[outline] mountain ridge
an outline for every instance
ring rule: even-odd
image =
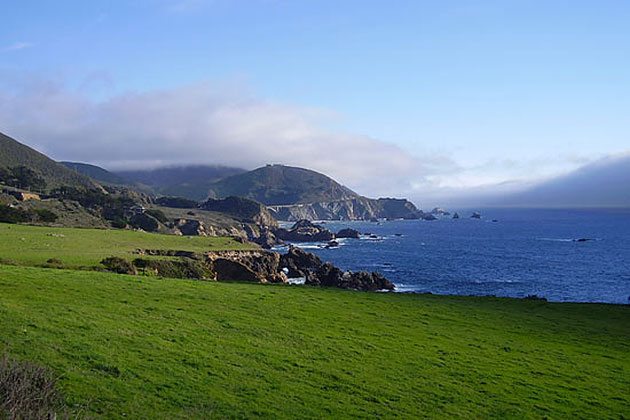
[[[309,169],[282,165],[267,165],[248,172],[231,176],[218,181],[210,186],[210,193],[216,198],[224,198],[230,196],[241,196],[256,200],[268,206],[273,205],[288,205],[302,203],[309,203],[354,198],[360,195],[325,175]]]
[[[246,173],[228,177],[213,184],[210,190],[217,198],[232,196],[241,196],[256,200],[266,205],[273,216],[279,220],[294,221],[303,219],[310,220],[367,220],[385,218],[398,218],[417,219],[423,217],[423,212],[416,208],[414,204],[405,199],[382,198],[376,199],[364,197],[325,175],[309,169],[280,165],[267,165]]]

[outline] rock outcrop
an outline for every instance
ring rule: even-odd
[[[341,270],[329,262],[323,263],[319,257],[300,248],[291,246],[285,255],[266,250],[247,250],[213,251],[202,254],[178,250],[138,249],[135,253],[142,256],[167,256],[171,259],[155,259],[137,258],[131,263],[122,258],[112,257],[101,261],[109,270],[137,275],[139,267],[144,272],[149,270],[160,276],[175,278],[188,278],[223,281],[263,283],[287,283],[289,278],[305,278],[304,284],[368,291],[385,290],[394,290],[395,286],[378,272],[369,273],[365,271],[353,272]]]
[[[283,245],[284,241],[276,236],[272,231],[266,228],[262,228],[257,236],[248,237],[248,239],[266,249],[270,249],[274,246],[279,245]]]
[[[202,221],[196,220],[183,219],[179,219],[175,221],[175,226],[174,230],[176,234],[178,233],[185,236],[217,236],[212,226],[206,226]]]
[[[273,231],[274,235],[278,238],[284,241],[295,242],[310,242],[331,241],[336,237],[331,231],[324,227],[316,225],[307,220],[300,220],[293,225],[290,229],[280,228]]]
[[[288,253],[280,255],[280,264],[281,268],[285,268],[288,270],[287,275],[289,278],[302,277],[307,277],[311,273],[316,272],[323,264],[320,258],[314,254],[306,251],[298,247],[290,246]]]
[[[280,266],[280,254],[270,251],[260,250],[262,251],[214,251],[206,254],[206,259],[209,266],[216,273],[218,281],[239,281],[269,283],[285,283],[287,279]]]
[[[305,251],[296,247],[291,247],[288,253],[280,257],[280,264],[282,268],[288,268],[288,278],[299,277],[303,277],[306,279],[305,283],[310,285],[342,288],[347,289],[370,291],[383,290],[395,290],[395,285],[377,272],[369,273],[365,271],[353,272],[341,270],[329,262],[324,263],[314,254]]]
[[[369,273],[365,271],[353,272],[348,271],[344,272],[327,261],[313,276],[307,276],[306,280],[306,284],[321,286],[334,287],[348,289],[368,291],[387,290],[394,290],[395,286],[378,272]]]
[[[245,265],[237,261],[223,258],[219,258],[213,261],[212,268],[216,275],[216,280],[221,281],[228,281],[251,282],[255,283],[258,282],[266,282],[253,271]]]

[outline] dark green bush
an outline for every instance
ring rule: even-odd
[[[151,216],[156,219],[160,222],[164,224],[168,224],[169,220],[165,214],[161,210],[157,209],[150,209],[152,210],[147,210],[145,213]]]
[[[45,180],[35,171],[25,166],[19,166],[0,170],[0,182],[13,187],[24,189],[28,188],[36,190],[44,190],[46,186]]]
[[[148,232],[152,232],[157,230],[159,226],[158,222],[152,217],[146,214],[136,214],[130,218],[129,223],[132,227],[141,229]]]
[[[126,227],[127,226],[127,222],[125,219],[119,218],[111,221],[111,223],[112,227],[122,229]]]
[[[9,206],[5,205],[0,205],[0,222],[11,223],[21,223],[29,221],[30,217],[29,213],[21,209],[17,208],[13,208]]]
[[[57,268],[62,268],[63,266],[63,265],[62,261],[56,258],[51,258],[46,261],[48,267]]]
[[[137,274],[137,270],[135,268],[133,264],[122,258],[111,256],[113,257],[108,257],[102,260],[101,263],[103,265],[110,271],[121,274]]]
[[[105,194],[101,191],[63,186],[50,192],[51,197],[76,201],[86,208],[99,211],[104,218],[108,220],[117,220],[125,218],[125,210],[135,205],[135,202],[129,197],[114,196]]]
[[[211,272],[202,262],[186,258],[180,261],[168,260],[155,260],[138,258],[133,261],[134,265],[139,268],[156,271],[159,276],[173,278],[202,279],[212,278],[213,277]]]
[[[49,210],[45,209],[36,209],[35,212],[39,220],[43,222],[50,223],[55,222],[58,218],[57,214]]]

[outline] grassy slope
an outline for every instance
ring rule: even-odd
[[[113,184],[124,185],[132,184],[132,182],[126,179],[95,165],[85,163],[62,161],[59,163],[74,171],[87,176],[95,180]]]
[[[37,171],[45,178],[48,189],[63,185],[94,188],[96,184],[86,176],[77,173],[54,161],[46,156],[6,135],[0,133],[0,167],[5,167],[26,166]]]
[[[109,256],[119,256],[130,260],[138,256],[132,252],[137,249],[170,249],[200,252],[209,250],[232,249],[246,249],[251,248],[226,237],[187,237],[136,232],[127,230],[82,229],[73,228],[41,227],[0,223],[0,260],[12,264],[35,265],[43,264],[50,258],[58,258],[68,267],[89,266],[98,266],[102,259]]]
[[[61,384],[71,404],[89,403],[90,413],[109,418],[193,418],[253,418],[500,418],[627,418],[630,414],[630,308],[622,306],[548,303],[510,299],[367,293],[302,287],[229,284],[35,268],[0,266],[0,349],[7,347],[17,356],[49,363],[62,377]]]
[[[180,167],[167,167],[148,170],[122,171],[119,174],[124,177],[146,185],[151,187],[157,192],[164,195],[181,196],[200,201],[207,199],[210,186],[215,182],[226,177],[245,172],[245,170],[231,167],[198,165]]]

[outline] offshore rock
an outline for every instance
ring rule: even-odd
[[[334,236],[337,238],[350,238],[359,239],[361,236],[360,232],[354,229],[350,228],[346,228],[341,230]]]
[[[324,227],[315,225],[307,220],[301,220],[295,223],[291,229],[280,228],[273,231],[276,237],[284,241],[297,242],[327,242],[334,239],[335,235],[331,231]]]

